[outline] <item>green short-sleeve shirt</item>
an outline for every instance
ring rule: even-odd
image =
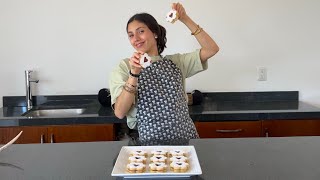
[[[183,79],[182,79],[184,91],[185,91],[185,79],[209,68],[207,62],[202,63],[200,59],[200,49],[198,49],[193,52],[182,54],[178,54],[168,55],[164,58],[169,59],[176,64],[179,69],[181,70]],[[122,60],[118,66],[112,71],[109,82],[109,85],[111,97],[111,102],[112,108],[117,98],[121,93],[125,84],[129,77],[129,69],[130,71],[129,58]],[[128,127],[132,129],[136,129],[137,123],[136,115],[137,111],[136,105],[132,105],[131,109],[129,111],[126,116],[127,122]],[[155,62],[161,60],[161,56],[153,56],[150,61]]]

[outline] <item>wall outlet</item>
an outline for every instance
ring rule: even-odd
[[[266,81],[267,79],[267,68],[265,67],[258,67],[257,70],[258,79],[256,80],[261,81]]]

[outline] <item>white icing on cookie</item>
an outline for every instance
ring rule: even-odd
[[[168,157],[166,157],[163,155],[156,155],[154,156],[153,156],[149,159],[153,162],[165,162],[167,158]]]
[[[149,168],[153,171],[165,171],[167,167],[167,165],[166,164],[161,162],[156,162],[158,163],[151,163],[149,164]]]
[[[151,65],[151,57],[146,53],[144,53],[140,58],[140,65],[144,68],[145,68]]]
[[[144,163],[146,160],[145,156],[141,156],[133,155],[135,156],[130,156],[129,159],[130,162],[139,162]]]
[[[174,169],[175,170],[183,170],[184,171],[188,169],[189,168],[189,164],[185,162],[172,162],[170,165],[170,167]]]
[[[170,154],[173,156],[185,156],[186,155],[185,151],[181,150],[174,150],[170,151]]]
[[[134,156],[136,155],[137,156],[146,156],[147,154],[147,152],[143,150],[135,150],[130,153],[130,154]]]
[[[145,169],[145,165],[142,163],[131,163],[127,164],[127,169],[130,171],[143,171]]]
[[[155,155],[162,155],[166,156],[168,151],[164,150],[155,150],[150,152],[152,153],[150,154]]]
[[[187,162],[188,158],[184,156],[172,156],[170,159],[171,162]]]
[[[171,10],[167,13],[166,17],[166,21],[171,22],[169,23],[174,23],[178,18],[178,14],[176,10]]]

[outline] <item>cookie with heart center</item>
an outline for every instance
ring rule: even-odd
[[[145,171],[145,169],[146,165],[142,163],[136,163],[135,162],[127,164],[127,171],[129,171],[131,173],[140,173]]]
[[[166,157],[163,155],[156,155],[154,156],[153,156],[149,159],[153,162],[165,162],[167,158],[168,157]]]
[[[188,170],[189,166],[189,164],[185,162],[172,162],[170,165],[170,169],[174,171],[175,172],[184,172]]]
[[[149,164],[150,172],[162,172],[166,171],[167,165],[165,163],[161,162],[157,162],[155,163],[151,163]]]
[[[179,19],[179,16],[176,10],[172,10],[168,12],[166,16],[166,21],[171,22],[169,23],[173,23]]]
[[[131,156],[128,158],[129,162],[136,162],[145,163],[146,159],[145,156],[141,156],[135,155],[136,156]]]
[[[151,65],[151,57],[146,53],[144,53],[140,58],[140,65],[144,68],[145,68]]]

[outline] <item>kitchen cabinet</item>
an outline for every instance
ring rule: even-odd
[[[18,135],[20,131],[24,131],[23,132],[19,138],[15,143],[17,144],[36,143],[40,143],[44,142],[47,134],[47,127],[29,126],[27,127],[0,127],[0,144],[4,144],[8,142],[12,139],[17,135]]]
[[[268,137],[276,137],[295,136],[319,136],[320,134],[320,120],[313,119],[315,120],[263,120],[262,123],[262,135]]]
[[[115,140],[115,135],[114,124],[96,124],[94,125],[70,125],[48,126],[40,126],[2,127],[0,129],[0,144],[5,144],[14,137],[22,130],[24,132],[16,142],[16,143],[20,144],[37,143],[51,143],[74,142],[79,142],[102,141],[110,141]]]
[[[200,138],[226,138],[247,137],[260,137],[261,135],[261,121],[227,121],[223,122],[195,122],[195,125],[199,134]]]
[[[48,129],[48,134],[49,142],[54,142],[52,143],[61,142],[80,142],[101,141],[111,141],[115,139],[113,124],[111,125],[79,125],[57,126],[53,126],[49,128]]]

